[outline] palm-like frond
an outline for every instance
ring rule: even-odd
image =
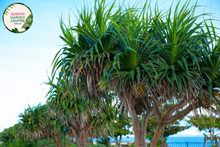
[[[72,27],[68,27],[61,21],[61,29],[63,33],[61,37],[68,45],[61,49],[54,58],[53,65],[53,75],[58,70],[68,73],[67,75],[72,78],[69,86],[78,85],[79,87],[83,85],[84,87],[85,96],[90,99],[94,98],[98,99],[102,97],[109,99],[107,92],[112,91],[118,96],[127,107],[133,105],[137,108],[147,109],[155,105],[155,98],[157,103],[178,103],[185,99],[191,103],[198,103],[199,97],[213,96],[212,86],[206,89],[206,85],[212,85],[210,81],[219,87],[218,78],[212,80],[217,74],[210,74],[214,69],[211,70],[207,68],[211,64],[205,58],[209,57],[216,65],[215,69],[218,73],[218,59],[216,58],[218,51],[212,56],[206,54],[211,51],[205,51],[213,37],[210,33],[201,32],[204,22],[198,19],[205,14],[195,15],[195,11],[197,7],[197,2],[191,8],[189,0],[180,8],[180,1],[176,6],[172,13],[172,6],[168,11],[163,13],[155,6],[155,11],[151,12],[150,3],[146,2],[140,12],[136,5],[130,8],[120,6],[113,13],[114,3],[108,9],[104,1],[97,1],[93,9],[84,8],[78,12],[78,22],[76,26]],[[205,55],[201,57],[201,49]],[[76,37],[72,34],[76,32]],[[213,33],[215,39],[217,35]],[[211,36],[208,40],[207,35]]]
[[[216,33],[215,29],[211,21],[210,24],[210,28],[207,24],[207,22],[204,22],[207,33],[202,28],[201,32],[202,34],[206,33],[208,35],[204,37],[202,37],[201,42],[202,40],[201,47],[202,47],[201,54],[200,67],[201,65],[201,73],[203,77],[207,83],[204,87],[204,88],[208,89],[208,90],[210,94],[210,102],[208,103],[213,103],[212,101],[214,100],[214,104],[219,103],[219,99],[217,99],[215,98],[220,96],[219,95],[215,88],[219,88],[220,84],[220,72],[219,74],[220,68],[220,40]],[[213,96],[214,98],[213,100],[212,98]]]
[[[22,134],[28,138],[33,139],[38,139],[43,135],[42,130],[41,130],[44,125],[45,120],[47,116],[45,114],[46,108],[45,106],[41,106],[41,104],[40,104],[37,106],[30,107],[30,106],[26,109],[25,109],[24,113],[19,114],[21,126],[22,126]]]

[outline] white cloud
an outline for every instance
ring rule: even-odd
[[[179,132],[176,134],[169,136],[172,137],[201,137],[204,135],[202,134],[206,132],[202,131],[200,132],[197,128],[193,126],[194,127],[190,127],[189,129]]]

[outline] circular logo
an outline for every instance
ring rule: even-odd
[[[3,21],[6,28],[10,31],[14,33],[21,33],[26,31],[31,27],[33,20],[33,15],[30,9],[25,5],[21,3],[14,3],[10,5],[5,9],[5,10],[3,14]]]

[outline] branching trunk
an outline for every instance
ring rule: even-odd
[[[75,130],[71,127],[70,128],[76,141],[76,144],[79,146],[77,147],[81,147],[81,144],[79,140]]]
[[[118,147],[120,147],[122,136],[121,134],[119,139],[118,141],[117,137],[115,137],[116,145]]]
[[[70,136],[67,142],[66,147],[69,147],[69,144],[71,140],[71,138]]]
[[[119,147],[120,145],[117,137],[115,137],[115,141],[116,147]]]
[[[211,134],[210,139],[211,137],[211,143],[213,147],[214,145],[213,140],[213,136]]]
[[[81,129],[81,131],[79,131],[78,136],[75,130],[71,127],[70,128],[73,133],[75,139],[78,146],[79,147],[86,147],[86,139],[88,135],[88,132],[94,127],[90,127],[86,129]]]
[[[57,147],[61,147],[60,140],[58,139],[60,139],[58,135],[56,135],[57,139],[57,141],[55,137],[51,132],[50,134],[57,146]]]
[[[152,140],[151,143],[150,147],[156,147],[158,140],[161,135],[162,127],[163,129],[163,125],[164,124],[160,123],[158,124],[156,129]]]
[[[82,147],[86,147],[86,137],[88,136],[85,136],[85,131],[83,131],[85,130],[81,131],[80,137],[82,138],[80,138]]]
[[[154,110],[155,109],[150,108],[146,114],[144,116],[142,122],[142,127],[140,127],[140,123],[136,113],[132,112],[134,111],[129,110],[129,112],[131,116],[132,122],[135,138],[135,147],[146,147],[146,133],[147,123],[149,119],[149,117],[153,114]]]
[[[56,147],[61,147],[61,144],[59,132],[56,136],[57,138],[57,144],[58,142],[59,146]]]
[[[91,146],[93,146],[93,142],[92,137],[88,138],[87,139],[87,143]]]
[[[156,147],[158,141],[161,134],[162,129],[164,126],[164,125],[172,123],[177,120],[180,119],[180,118],[185,116],[189,113],[194,109],[196,109],[200,106],[197,104],[196,103],[193,107],[193,104],[190,105],[186,108],[180,112],[171,117],[172,114],[176,111],[182,108],[187,104],[186,100],[183,100],[181,103],[171,108],[170,109],[163,118],[162,116],[161,118],[162,114],[158,106],[155,106],[155,111],[158,115],[158,124],[154,134],[153,138],[151,142],[151,146],[149,147]]]
[[[163,123],[163,116],[161,111],[159,107],[159,104],[155,101],[157,100],[153,99],[154,103],[154,109],[157,114],[157,116],[158,124],[156,129],[152,140],[151,143],[150,147],[156,147],[158,140],[161,135],[161,132],[164,124]]]
[[[163,142],[164,136],[164,126],[165,128],[164,124],[162,130],[161,143],[161,147],[164,147],[164,140]]]
[[[43,129],[42,131],[45,133],[50,135],[54,141],[56,143],[57,147],[61,147],[60,136],[60,134],[58,133],[54,135],[54,134],[47,131]],[[55,137],[57,137],[57,141],[56,138]]]
[[[122,135],[120,135],[119,143],[119,147],[120,146],[122,138]]]
[[[139,121],[137,115],[132,117],[131,116],[133,128],[135,136],[135,147],[142,147],[143,141],[142,143],[141,136],[141,131]]]
[[[213,139],[214,141],[214,129],[212,127],[211,130],[210,137],[212,146],[214,146]]]

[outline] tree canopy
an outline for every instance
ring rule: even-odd
[[[219,99],[218,90],[212,88],[219,87],[219,57],[219,46],[220,40],[211,21],[204,19],[199,19],[208,14],[196,14],[197,2],[191,6],[190,1],[187,1],[182,5],[178,2],[174,10],[172,4],[168,11],[161,12],[156,4],[153,11],[150,4],[147,1],[140,10],[137,4],[130,7],[125,5],[124,3],[115,8],[115,0],[110,6],[106,6],[105,0],[100,1],[96,0],[93,8],[89,8],[85,6],[78,12],[77,25],[71,26],[70,21],[68,26],[64,24],[61,17],[60,25],[62,33],[59,37],[67,44],[54,56],[52,76],[53,78],[57,72],[62,73],[71,78],[69,81],[70,85],[76,85],[79,89],[83,89],[85,96],[90,99],[96,99],[105,98],[107,103],[110,101],[109,93],[113,92],[121,101],[128,110],[131,117],[134,130],[136,147],[145,146],[145,140],[147,124],[149,118],[153,113],[157,113],[157,127],[154,134],[151,146],[155,146],[161,134],[163,126],[171,123],[186,115],[190,112],[198,108],[215,109],[214,105],[219,106]],[[141,114],[144,114],[141,127],[137,116]],[[163,104],[170,104],[171,107],[163,108]]]

